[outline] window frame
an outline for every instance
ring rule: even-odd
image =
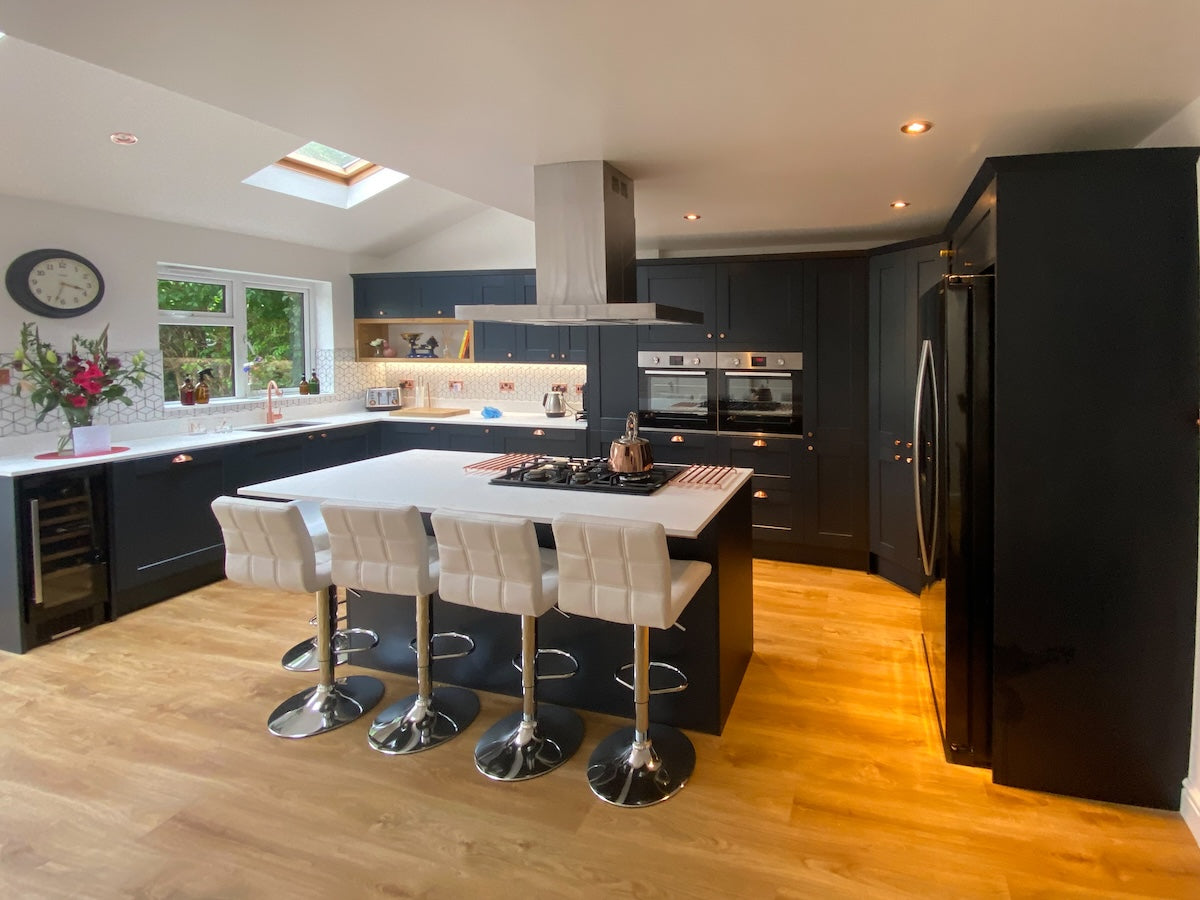
[[[259,398],[266,394],[263,390],[249,391],[249,374],[243,370],[249,359],[246,345],[247,325],[246,290],[253,289],[282,291],[302,294],[303,328],[302,342],[304,359],[300,366],[302,375],[316,365],[316,340],[314,292],[315,283],[306,279],[222,270],[214,268],[160,263],[157,267],[156,290],[157,325],[208,325],[233,328],[232,340],[234,397],[214,399],[230,401]],[[157,307],[157,283],[162,280],[179,281],[219,285],[225,287],[226,309],[223,313],[162,309]],[[281,387],[283,394],[299,394],[298,385]],[[164,398],[164,403],[179,403]]]

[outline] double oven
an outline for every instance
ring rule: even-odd
[[[799,352],[776,352],[768,353],[699,350],[695,351],[642,351],[638,353],[639,421],[644,427],[727,433],[801,434],[803,430],[803,355]]]

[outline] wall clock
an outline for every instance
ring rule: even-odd
[[[80,255],[62,249],[39,249],[22,254],[9,265],[6,275],[6,286],[9,293],[20,306],[37,315],[53,318],[65,318],[80,315],[94,309],[104,296],[104,281],[96,266]]]

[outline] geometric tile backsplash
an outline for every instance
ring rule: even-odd
[[[424,380],[434,404],[476,407],[487,404],[520,412],[539,403],[553,384],[566,384],[568,400],[576,406],[580,399],[576,389],[586,378],[585,364],[524,364],[431,362],[425,363],[397,360],[357,362],[353,348],[318,351],[316,369],[321,385],[321,396],[331,401],[354,402],[361,400],[368,387],[399,386],[402,382]],[[159,377],[147,379],[143,388],[130,390],[131,407],[120,403],[106,403],[96,409],[96,423],[120,424],[174,419],[185,416],[228,415],[262,409],[266,400],[261,396],[234,403],[226,401],[214,405],[182,407],[176,403],[164,404],[161,387],[162,355],[158,348],[146,348],[147,367]],[[37,412],[26,396],[17,397],[15,390],[20,373],[12,370],[10,386],[0,387],[0,437],[59,431],[61,424],[58,411],[52,412],[40,426],[33,425]],[[127,360],[136,350],[110,350],[111,354]],[[415,405],[414,393],[406,390],[401,401],[406,405]],[[285,395],[283,407],[305,402]]]

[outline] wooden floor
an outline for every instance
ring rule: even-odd
[[[580,754],[547,777],[515,786],[490,783],[472,768],[472,745],[488,724],[514,708],[514,699],[484,694],[482,715],[464,737],[436,750],[408,758],[387,758],[366,747],[366,719],[318,738],[290,742],[268,735],[264,722],[270,709],[313,677],[279,669],[279,652],[305,634],[310,598],[243,591],[223,581],[23,656],[0,656],[0,898],[519,898],[1100,897],[1200,897],[1200,849],[1178,815],[1082,801],[994,786],[987,771],[947,765],[940,754],[913,598],[868,574],[756,561],[756,651],[723,736],[692,734],[699,758],[694,778],[681,794],[656,808],[619,810],[595,800],[584,782],[587,754],[620,720],[586,713],[587,736]],[[412,679],[388,675],[385,703],[412,691]]]

